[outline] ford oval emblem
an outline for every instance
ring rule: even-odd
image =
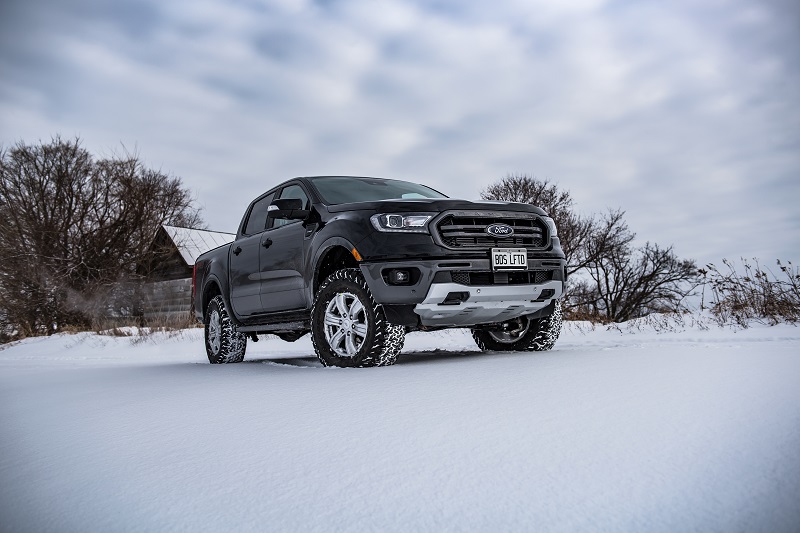
[[[514,230],[510,225],[499,223],[488,225],[485,231],[490,235],[496,238],[504,238],[508,237],[513,236]]]

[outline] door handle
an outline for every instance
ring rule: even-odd
[[[271,239],[267,238],[263,243],[262,241],[262,245],[264,248],[268,248],[272,245],[273,241]]]
[[[237,246],[233,251],[234,255],[238,255],[237,256],[241,253],[242,250],[241,247]]]

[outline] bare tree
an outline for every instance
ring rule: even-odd
[[[557,213],[566,213],[572,210],[574,203],[569,191],[560,191],[557,186],[546,179],[542,180],[523,174],[511,174],[490,185],[482,191],[481,196],[484,199],[499,200],[531,204],[542,207],[546,206],[549,213],[553,216]]]
[[[562,247],[566,255],[568,280],[563,306],[567,317],[614,321],[622,321],[655,311],[676,310],[697,284],[697,270],[694,262],[677,260],[671,248],[664,249],[649,243],[637,251],[631,247],[635,237],[624,220],[624,211],[611,209],[602,215],[582,216],[574,212],[574,202],[569,192],[560,190],[555,184],[524,175],[509,175],[486,188],[481,194],[484,199],[514,201],[532,204],[543,208],[556,222]]]
[[[678,259],[671,247],[663,248],[648,242],[642,248],[634,249],[628,246],[619,249],[588,266],[587,271],[592,283],[583,284],[579,299],[584,313],[602,318],[607,321],[622,322],[656,312],[675,312],[683,310],[685,299],[700,285],[700,276],[694,261]]]
[[[117,281],[137,278],[137,267],[146,257],[153,237],[161,223],[197,227],[202,222],[189,191],[183,188],[180,179],[146,168],[135,153],[96,161],[81,145],[79,139],[67,141],[55,136],[48,144],[28,145],[21,142],[9,149],[0,149],[0,245],[7,255],[0,263],[0,289],[4,297],[0,305],[0,313],[24,335],[52,332],[67,325],[86,326],[100,299],[106,302]]]

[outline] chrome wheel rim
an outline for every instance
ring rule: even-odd
[[[489,335],[496,341],[500,343],[509,344],[516,342],[524,336],[528,332],[530,325],[530,321],[526,318],[518,318],[513,321],[513,325],[510,329],[503,331],[488,331]]]
[[[324,332],[327,343],[338,356],[351,358],[355,357],[365,341],[368,329],[368,320],[366,310],[357,296],[348,292],[343,292],[335,295],[327,304],[324,319]]]
[[[214,355],[218,354],[221,346],[221,322],[219,312],[215,309],[210,314],[208,326],[208,343]]]

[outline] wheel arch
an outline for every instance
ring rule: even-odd
[[[222,292],[219,282],[214,277],[205,284],[202,295],[202,312],[204,317],[209,304],[214,297],[221,295],[227,307],[228,302]]]
[[[327,241],[324,246],[320,248],[314,263],[312,295],[316,295],[322,283],[329,275],[338,270],[345,268],[359,268],[359,263],[353,255],[352,251],[356,248],[348,241],[342,238],[335,238]]]

